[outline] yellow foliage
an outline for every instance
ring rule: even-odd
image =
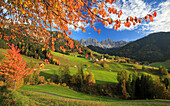
[[[40,65],[40,69],[44,69],[45,67],[45,65]]]
[[[58,85],[53,82],[50,82],[49,85]]]
[[[4,82],[2,81],[0,81],[0,86],[4,86]]]
[[[42,51],[46,50],[44,49],[46,48],[42,48]]]
[[[62,86],[65,87],[67,86],[66,83],[63,83]]]
[[[49,84],[51,80],[52,79],[47,79],[47,83]]]
[[[30,82],[29,82],[25,85],[30,85]]]
[[[39,76],[39,82],[41,83],[45,82],[45,80],[44,76]]]
[[[90,73],[86,71],[85,77],[86,76],[90,75],[88,74]]]

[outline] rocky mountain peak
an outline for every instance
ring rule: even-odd
[[[80,39],[80,41],[79,41],[82,45],[87,46],[91,45],[100,47],[105,48],[106,48],[121,47],[127,44],[129,42],[123,41],[114,41],[111,39],[107,39],[100,42],[95,39],[93,39],[90,37],[86,40],[82,39],[84,38]]]

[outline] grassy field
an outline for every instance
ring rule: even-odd
[[[107,101],[92,101],[80,100],[64,98],[51,96],[49,95],[42,94],[35,92],[24,90],[18,90],[14,93],[14,97],[18,103],[18,105],[27,106],[29,105],[34,106],[38,105],[41,106],[53,106],[57,105],[62,106],[152,106],[150,105],[155,106],[169,106],[165,104],[153,103],[134,103],[134,102],[132,103],[125,101],[105,102]],[[167,102],[169,101],[161,100],[146,100],[149,101],[162,101]]]
[[[156,100],[123,100],[115,98],[105,97],[90,95],[77,92],[70,89],[59,86],[47,85],[40,85],[36,86],[24,85],[17,91],[23,94],[24,96],[28,96],[39,103],[57,103],[55,104],[61,103],[65,105],[67,104],[72,105],[77,105],[78,102],[80,106],[85,104],[88,105],[118,105],[123,106],[128,105],[132,106],[131,105],[137,106],[135,105],[145,106],[150,105],[161,106],[165,106],[167,105],[156,103],[141,103],[144,102],[150,102],[148,101],[157,102],[170,102],[170,100],[164,100],[160,99]],[[56,97],[51,95],[40,94],[34,91],[38,91],[43,92],[60,96],[65,97],[67,98]],[[140,103],[135,103],[135,102],[139,102]],[[65,102],[61,102],[62,101],[66,101]],[[88,102],[86,101],[87,99],[88,101]],[[42,102],[40,101],[43,100]],[[54,102],[57,101],[59,102]],[[132,102],[134,103],[129,103]],[[70,102],[67,102],[68,101]]]
[[[35,86],[29,85],[25,85],[20,88],[21,90],[36,91],[44,92],[57,95],[60,96],[72,98],[77,99],[89,100],[102,101],[116,101],[121,99],[112,98],[108,97],[97,96],[85,94],[78,92],[75,91],[61,86],[45,85],[39,85]]]
[[[66,55],[60,54],[62,53],[54,52],[50,52],[54,55],[54,59],[55,58],[63,65],[67,65],[71,66],[80,65],[84,63],[89,62],[89,59],[88,59],[77,57]]]
[[[170,60],[168,60],[164,62],[158,62],[150,64],[155,67],[159,67],[160,65],[166,68],[170,67]]]

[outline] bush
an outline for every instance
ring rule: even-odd
[[[15,81],[13,79],[9,78],[7,79],[6,80],[6,84],[7,88],[9,88],[14,89],[15,83]],[[24,83],[24,79],[18,79],[16,82],[16,89],[20,88]]]
[[[39,84],[44,84],[45,82],[45,77],[43,76],[39,76]]]

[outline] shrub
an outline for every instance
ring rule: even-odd
[[[15,82],[12,78],[8,78],[7,80],[6,78],[6,84],[7,88],[9,88],[14,89],[15,87]],[[24,79],[18,79],[16,82],[16,89],[20,88],[24,83]]]
[[[45,77],[43,76],[39,76],[39,82],[40,84],[44,84],[45,82]]]
[[[66,83],[63,83],[62,86],[65,87],[67,86]]]
[[[47,79],[47,83],[50,84],[51,79]]]

